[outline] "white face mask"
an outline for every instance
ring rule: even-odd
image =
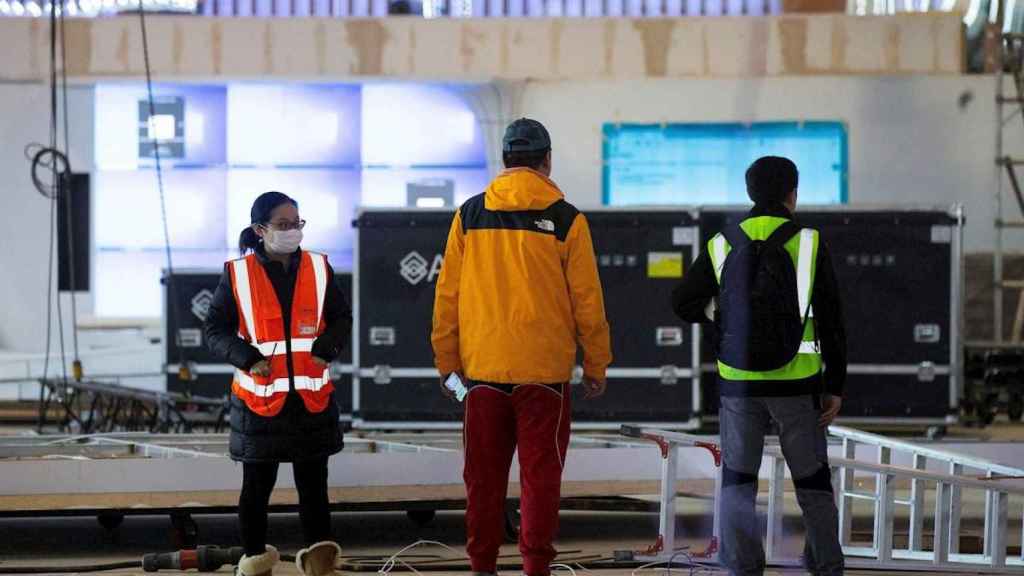
[[[290,254],[296,251],[299,247],[303,239],[303,232],[299,229],[294,229],[282,231],[267,227],[263,237],[265,248],[269,251],[276,254]]]

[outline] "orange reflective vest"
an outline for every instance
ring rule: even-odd
[[[303,251],[294,290],[290,329],[285,333],[282,309],[271,281],[255,254],[229,262],[233,292],[238,309],[239,336],[255,346],[271,364],[271,373],[267,378],[236,369],[232,390],[254,413],[269,417],[277,415],[284,406],[290,387],[287,356],[290,349],[294,376],[294,386],[310,413],[319,413],[328,407],[333,389],[328,370],[314,363],[312,355],[313,342],[325,331],[323,312],[327,283],[328,266],[325,255]]]

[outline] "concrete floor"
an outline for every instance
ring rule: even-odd
[[[64,566],[134,560],[149,552],[171,550],[171,525],[165,516],[126,517],[123,526],[108,533],[92,517],[57,518],[0,519],[0,573],[4,567],[39,565]],[[417,527],[402,513],[342,513],[333,515],[333,533],[343,547],[345,556],[387,556],[418,540],[434,540],[445,543],[461,553],[464,541],[463,516],[461,512],[442,512],[427,526]],[[564,561],[571,563],[584,557],[609,556],[616,550],[640,550],[650,544],[657,531],[657,515],[643,513],[563,512],[559,548],[564,554]],[[238,543],[236,520],[232,515],[196,516],[202,543],[230,546]],[[292,554],[302,546],[300,524],[296,514],[281,514],[270,517],[269,541],[286,554]],[[709,517],[691,509],[679,517],[678,528],[681,535],[678,545],[688,545],[694,550],[704,548],[711,529]],[[799,518],[788,516],[786,522],[788,537],[785,544],[787,554],[797,555],[802,545]],[[438,547],[427,546],[409,553],[434,555],[456,561],[459,557]],[[344,571],[353,574],[378,572],[380,560],[366,563],[358,570]],[[596,570],[602,576],[633,576],[633,569]],[[280,574],[297,574],[294,564],[281,562],[275,571]],[[513,561],[518,557],[515,545],[508,545],[501,551]],[[665,575],[663,568],[638,572],[637,576]],[[721,570],[700,568],[693,573],[724,574]],[[803,574],[798,570],[774,570],[769,574]],[[120,570],[106,574],[137,574],[141,570]],[[688,569],[674,568],[674,574],[689,574]],[[428,572],[437,576],[446,576],[455,572]],[[596,572],[575,567],[579,574]],[[230,573],[226,566],[221,572]]]
[[[126,517],[124,525],[109,534],[92,518],[34,519],[0,520],[0,567],[44,563],[106,562],[136,559],[148,552],[169,550],[170,521],[163,517]],[[402,512],[386,513],[333,514],[333,533],[342,545],[346,556],[389,555],[418,540],[437,540],[462,552],[465,537],[462,512],[442,512],[426,526],[417,527]],[[652,543],[657,531],[657,515],[635,513],[592,513],[570,512],[563,514],[560,547],[568,560],[585,556],[608,556],[617,549],[642,549]],[[292,554],[303,545],[298,515],[280,514],[271,517],[268,541],[285,553]],[[203,544],[234,545],[239,541],[235,516],[196,516]],[[458,557],[441,548],[429,546],[409,553],[438,555],[458,561]],[[284,574],[296,573],[294,565],[281,563],[279,572]],[[518,550],[510,544],[501,553],[515,556]],[[705,531],[699,519],[690,528]]]

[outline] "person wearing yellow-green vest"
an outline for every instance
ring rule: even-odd
[[[799,227],[794,216],[799,178],[796,166],[784,157],[763,157],[752,163],[746,174],[747,191],[755,206],[740,223],[730,223],[710,241],[682,283],[672,292],[675,314],[687,322],[711,324],[715,337],[720,393],[720,428],[723,463],[720,508],[721,560],[734,576],[759,575],[765,570],[765,556],[755,506],[764,439],[773,420],[777,425],[781,447],[791,473],[806,527],[804,565],[813,575],[842,575],[845,563],[838,537],[838,519],[827,456],[826,429],[841,409],[847,367],[845,327],[839,293],[829,253],[816,230]]]

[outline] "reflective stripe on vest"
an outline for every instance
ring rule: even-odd
[[[313,270],[316,290],[317,308],[317,327],[321,324],[323,316],[323,310],[326,292],[327,277],[326,256],[319,254],[310,254]]]
[[[711,240],[710,247],[712,259],[716,279],[720,285],[721,279],[721,275],[728,252],[729,247],[725,238],[722,234],[718,234]]]
[[[232,265],[235,294],[236,301],[241,312],[240,318],[240,322],[244,322],[244,330],[238,331],[250,341],[254,338],[255,331],[254,316],[252,304],[251,289],[249,280],[248,261],[245,259],[236,260]]]
[[[283,355],[286,350],[286,342],[282,340],[280,341],[271,341],[260,343],[254,345],[260,352],[264,356],[268,358],[275,355]],[[293,338],[291,341],[291,347],[292,353],[311,353],[315,338]]]
[[[257,384],[252,377],[243,372],[236,375],[236,381],[240,387],[257,396],[266,398],[279,393],[287,393],[289,389],[289,378],[278,378],[268,385]],[[325,384],[330,383],[329,371],[325,369],[323,375],[317,379],[306,376],[295,376],[295,389],[315,392],[321,390]]]
[[[785,247],[794,262],[797,275],[798,303],[805,322],[804,337],[796,357],[784,367],[769,372],[756,372],[737,369],[718,361],[719,375],[726,380],[741,381],[764,380],[801,380],[815,375],[821,371],[822,362],[817,342],[811,300],[815,275],[819,237],[817,231],[810,229],[803,229],[786,243]],[[764,216],[747,219],[740,226],[752,240],[765,240],[787,220],[781,218]],[[716,279],[720,284],[722,271],[731,246],[722,234],[718,234],[708,242],[708,249]]]
[[[324,332],[323,316],[328,278],[328,269],[325,255],[303,252],[300,260],[293,297],[290,326],[283,326],[283,314],[272,284],[254,255],[231,262],[233,286],[239,313],[239,335],[252,344],[271,364],[271,375],[267,377],[256,377],[237,369],[232,389],[254,412],[264,416],[274,416],[282,408],[292,383],[310,412],[319,412],[327,407],[333,388],[328,370],[312,361],[312,351],[315,340]],[[290,350],[294,375],[290,380],[288,372],[288,356]]]
[[[814,258],[812,252],[816,252],[816,232],[809,229],[802,229],[799,235],[800,239],[797,266],[797,278],[800,315],[807,317],[813,317],[813,308],[810,303],[812,291],[812,266]]]

